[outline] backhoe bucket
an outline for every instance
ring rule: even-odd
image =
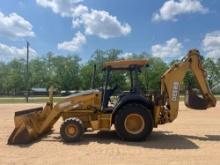
[[[44,109],[42,107],[26,110],[15,112],[14,120],[15,126],[15,128],[10,136],[8,140],[8,144],[26,144],[31,142],[35,140],[42,135],[46,131],[42,132],[41,130],[41,126],[43,121],[44,121],[48,114],[50,110],[50,106],[46,105]],[[48,127],[47,131],[49,131],[51,128],[52,127]]]
[[[190,108],[192,109],[203,110],[207,109],[208,107],[208,101],[196,95],[196,93],[192,90],[188,90],[186,91],[185,100],[185,105]]]

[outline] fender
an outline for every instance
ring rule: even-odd
[[[112,113],[112,123],[114,123],[114,119],[116,114],[122,106],[127,105],[125,104],[136,103],[141,104],[146,107],[151,111],[151,112],[153,116],[153,113],[154,105],[152,101],[148,100],[144,97],[140,95],[133,94],[129,94],[125,96],[124,96],[119,100],[114,109]]]

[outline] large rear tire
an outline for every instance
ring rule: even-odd
[[[153,120],[151,112],[147,108],[142,105],[138,104],[128,104],[124,106],[117,112],[115,119],[115,126],[117,133],[121,139],[129,141],[141,141],[146,139],[146,137],[150,135],[152,131],[153,127]]]
[[[61,138],[62,138],[64,142],[74,142],[79,141],[81,136],[84,132],[84,129],[83,124],[81,120],[77,118],[68,118],[70,119],[66,119],[61,126],[60,129]]]

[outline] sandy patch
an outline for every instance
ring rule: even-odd
[[[54,132],[46,137],[35,143],[30,145],[20,146],[10,146],[6,145],[7,139],[14,127],[13,118],[15,111],[21,110],[27,108],[41,106],[41,104],[15,104],[11,105],[7,104],[0,104],[0,164],[72,164],[76,164],[78,165],[89,164],[154,164],[162,165],[160,164],[193,164],[191,165],[200,164],[216,164],[216,165],[220,164],[220,106],[219,102],[216,108],[212,108],[206,111],[195,111],[187,109],[181,102],[178,118],[173,123],[162,125],[155,129],[151,136],[145,142],[125,142],[120,140],[114,131],[108,132],[100,132],[86,133],[80,142],[71,144],[65,144],[61,141],[59,133],[59,128],[61,121],[57,122],[54,128]]]

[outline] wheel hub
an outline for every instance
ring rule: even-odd
[[[76,129],[75,125],[68,125],[65,130],[66,135],[71,136],[69,137],[74,137],[77,133],[77,127]]]
[[[143,131],[144,127],[145,127],[145,123],[143,117],[141,115],[134,113],[136,114],[132,113],[134,114],[129,114],[126,118],[124,124],[126,131],[132,134],[137,134]]]

